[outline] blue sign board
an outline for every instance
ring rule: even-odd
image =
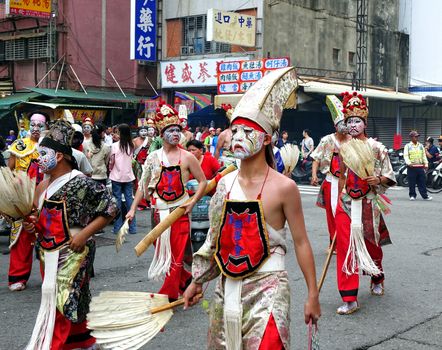
[[[149,61],[156,61],[156,52],[157,48],[156,41],[157,24],[156,19],[157,14],[156,11],[157,7],[156,0],[131,0],[131,59]]]

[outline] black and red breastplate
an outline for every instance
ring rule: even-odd
[[[333,154],[330,165],[330,171],[332,175],[339,178],[340,176],[340,161],[339,154],[337,153],[333,153]]]
[[[159,198],[166,202],[172,203],[181,199],[185,193],[185,189],[181,174],[181,169],[180,165],[171,166],[165,167],[167,166],[162,165],[161,172],[160,176],[155,188]]]
[[[359,177],[350,169],[348,169],[347,176],[346,185],[346,189],[347,193],[351,198],[355,199],[359,199],[365,197],[370,191],[370,185],[364,180]]]

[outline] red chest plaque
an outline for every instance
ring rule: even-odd
[[[143,165],[149,153],[147,148],[143,147],[139,150],[139,151],[136,157],[137,162],[142,165]]]
[[[354,199],[359,199],[364,197],[369,193],[370,189],[370,187],[367,182],[359,177],[350,169],[348,169],[346,185],[346,190],[349,196]]]
[[[156,191],[159,197],[163,200],[167,202],[174,202],[181,198],[185,194],[185,190],[181,175],[181,170],[179,165],[167,167],[163,166],[161,171],[160,178],[156,186]]]
[[[265,227],[265,222],[262,213],[261,206],[259,201],[237,201],[225,200],[224,209],[222,221],[216,247],[215,258],[223,274],[231,278],[243,278],[255,273],[270,255],[269,241],[268,234]]]
[[[340,161],[339,154],[337,153],[333,153],[333,156],[331,161],[330,170],[331,174],[336,177],[340,177]]]
[[[42,249],[50,251],[55,250],[59,248],[69,241],[71,237],[67,221],[65,206],[64,202],[60,202],[45,200],[39,216],[36,228],[38,233],[37,240]]]

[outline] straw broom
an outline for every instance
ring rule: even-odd
[[[167,295],[141,292],[109,292],[101,292],[98,297],[93,297],[90,306],[90,311],[87,317],[88,322],[87,327],[92,330],[92,334],[103,349],[115,349],[122,350],[129,349],[134,350],[138,349],[151,340],[157,333],[161,331],[173,315],[172,307],[173,308],[184,304],[184,299],[169,303]]]
[[[135,251],[137,256],[139,256],[144,253],[153,242],[169,227],[177,220],[185,214],[185,208],[179,207],[174,210],[163,220],[144,237],[135,247]],[[206,195],[212,191],[216,186],[219,179],[216,178],[209,181],[205,190],[204,195]],[[230,165],[220,173],[218,174],[222,177],[237,169],[235,165]],[[184,204],[188,203],[193,199],[189,198]]]
[[[117,253],[119,252],[122,246],[122,245],[125,241],[127,235],[129,231],[129,219],[126,219],[124,223],[120,229],[117,234],[117,237],[115,243]]]
[[[350,243],[343,266],[343,271],[349,275],[357,272],[359,268],[371,275],[377,275],[383,272],[376,266],[366,247],[365,243],[361,218],[359,218],[359,222],[352,222],[351,226]],[[374,174],[374,156],[373,151],[370,145],[367,141],[357,139],[353,139],[342,145],[340,151],[344,164],[354,172],[359,177],[363,179]],[[360,201],[352,201],[352,212],[358,208],[362,211]]]
[[[35,188],[35,179],[30,179],[26,173],[21,171],[12,171],[7,167],[0,167],[0,212],[9,218],[14,220],[23,219],[32,212]]]

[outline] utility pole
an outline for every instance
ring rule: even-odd
[[[356,90],[366,90],[367,78],[367,53],[368,31],[368,13],[367,0],[357,0],[357,18],[356,22],[357,44],[356,50],[357,62],[357,67],[355,83]]]

